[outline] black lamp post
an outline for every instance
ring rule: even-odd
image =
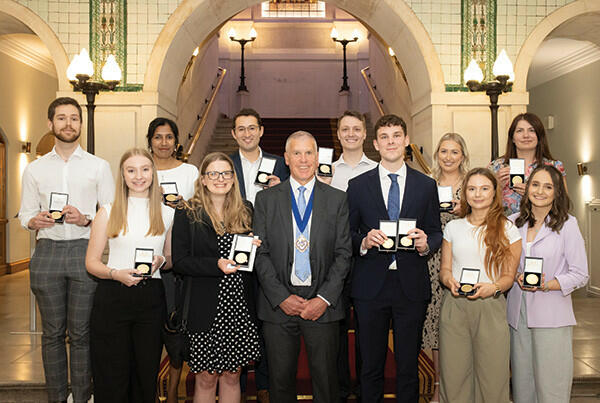
[[[245,82],[245,77],[244,56],[245,46],[247,43],[252,42],[256,39],[257,34],[254,28],[251,29],[250,34],[250,39],[245,39],[241,38],[239,39],[235,38],[236,32],[234,28],[231,28],[228,33],[230,40],[234,41],[239,43],[241,47],[241,61],[240,80],[240,84],[238,88],[237,92],[243,91],[248,92]]]
[[[512,65],[508,57],[503,49],[494,64],[493,72],[496,76],[494,81],[483,82],[483,73],[475,60],[472,60],[465,72],[464,76],[467,86],[471,92],[485,91],[490,99],[491,123],[491,160],[497,159],[499,154],[498,135],[498,101],[499,95],[512,89],[512,78],[513,74]]]
[[[349,91],[348,79],[347,72],[347,62],[346,49],[348,44],[354,42],[358,41],[358,32],[356,29],[353,33],[353,39],[338,39],[338,35],[337,31],[334,27],[331,32],[331,37],[334,42],[340,43],[343,47],[343,82],[341,87],[340,92]]]
[[[93,65],[86,50],[82,49],[81,53],[75,56],[67,70],[67,76],[75,91],[79,91],[86,95],[87,123],[87,151],[93,155],[95,151],[95,126],[94,122],[95,102],[95,98],[100,90],[113,90],[119,82],[121,78],[121,71],[113,55],[109,55],[102,71],[103,82],[93,81],[90,80],[93,73]]]

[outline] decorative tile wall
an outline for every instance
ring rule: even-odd
[[[540,21],[555,10],[575,0],[497,0],[497,47],[498,51],[505,48],[509,57],[514,64],[519,51],[526,38]]]
[[[17,2],[30,9],[48,23],[55,32],[62,43],[68,55],[69,60],[83,48],[89,49],[89,11],[90,5],[88,0],[17,0]]]
[[[412,9],[422,22],[429,34],[437,52],[443,70],[445,82],[457,84],[461,82],[461,0],[406,0],[406,2]]]
[[[143,81],[151,51],[158,36],[169,17],[175,11],[181,0],[127,0],[127,18],[128,22],[127,31],[127,56],[128,60],[127,79],[128,83],[143,83]]]

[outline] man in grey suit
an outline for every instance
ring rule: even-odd
[[[348,274],[352,252],[349,230],[346,194],[315,179],[318,158],[316,141],[310,133],[299,131],[289,136],[286,142],[284,158],[290,169],[290,179],[257,194],[254,213],[254,234],[260,237],[262,244],[257,253],[255,268],[259,280],[258,315],[264,322],[263,327],[267,351],[271,400],[278,403],[296,402],[296,376],[301,334],[306,345],[315,403],[330,403],[339,401],[339,390],[337,376],[337,352],[339,340],[338,322],[344,317],[344,308],[341,299],[344,279]]]

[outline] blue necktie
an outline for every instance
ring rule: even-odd
[[[390,220],[398,220],[400,211],[400,202],[399,187],[397,179],[399,175],[395,174],[388,174],[391,180],[391,184],[388,195],[388,209],[387,207],[388,215]]]
[[[295,260],[294,258],[295,272],[296,276],[302,281],[305,281],[309,276],[311,272],[310,267],[309,251],[310,249],[308,246],[304,253],[295,248]],[[297,202],[298,208],[300,215],[304,218],[306,207],[306,201],[304,195],[306,189],[304,186],[300,186],[298,190],[299,190],[299,194]],[[302,235],[308,240],[309,239],[308,232],[309,227],[308,224],[303,233],[300,232],[296,225],[296,240]]]

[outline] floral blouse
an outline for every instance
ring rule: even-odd
[[[507,182],[503,189],[503,202],[505,215],[509,215],[520,211],[521,195],[510,188]],[[544,165],[551,165],[558,169],[563,174],[561,175],[566,176],[565,168],[562,162],[557,160],[551,160],[544,158],[543,161]],[[491,162],[488,168],[495,174],[506,165],[504,163],[504,158],[500,158]],[[537,167],[537,163],[535,162],[526,167],[525,173],[525,181],[527,181],[531,172]]]

